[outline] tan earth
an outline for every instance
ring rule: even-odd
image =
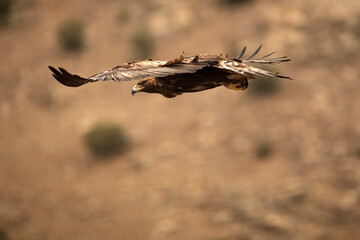
[[[16,2],[8,25],[0,28],[0,239],[17,240],[141,239],[258,240],[262,239],[287,240],[359,239],[360,227],[360,0],[292,0],[254,0],[228,7],[222,0],[122,1],[23,0]],[[275,67],[281,73],[293,77],[295,81],[279,80],[281,89],[271,96],[253,96],[250,91],[238,92],[220,88],[170,99],[157,95],[139,93],[134,98],[130,93],[135,82],[117,84],[112,82],[90,84],[76,89],[62,86],[52,78],[47,65],[62,66],[72,72],[88,76],[133,59],[130,36],[145,26],[153,33],[155,43],[153,59],[172,59],[185,50],[185,54],[209,53],[218,54],[240,50],[244,44],[251,50],[263,43],[263,53],[278,51],[278,55],[288,55],[293,61]],[[110,120],[123,127],[131,139],[132,144],[129,152],[103,161],[96,161],[84,144],[83,136],[95,123]],[[85,22],[85,49],[77,53],[64,52],[57,41],[57,28],[73,16]],[[270,143],[272,151],[268,158],[258,159],[254,148],[262,139]]]

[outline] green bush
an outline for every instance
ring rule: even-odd
[[[89,130],[84,136],[86,145],[93,154],[98,157],[108,157],[123,153],[128,149],[129,145],[129,139],[124,132],[125,131],[115,123],[98,123]]]
[[[269,156],[273,151],[272,146],[270,142],[265,140],[259,140],[255,142],[254,147],[254,151],[256,158],[261,159],[263,159]]]
[[[81,50],[84,46],[84,24],[79,20],[73,19],[63,22],[60,26],[58,30],[58,39],[61,46],[64,50],[72,51],[76,51]]]
[[[276,94],[280,89],[281,85],[280,84],[281,81],[284,81],[284,79],[279,79],[272,77],[258,77],[256,78],[258,79],[249,81],[249,94],[256,96],[268,96]],[[267,66],[260,66],[259,68],[269,71],[274,72],[276,72],[276,70]]]
[[[131,42],[133,50],[134,56],[135,58],[140,59],[144,59],[149,58],[153,54],[154,48],[154,41],[153,37],[151,33],[148,29],[144,28],[142,28],[135,32],[131,38]]]
[[[0,0],[0,25],[6,24],[10,16],[11,8],[14,2],[12,1],[14,0]]]

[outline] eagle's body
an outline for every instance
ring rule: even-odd
[[[183,93],[192,92],[196,92],[214,88],[222,85],[231,87],[231,84],[238,84],[239,88],[236,90],[245,89],[247,86],[247,82],[246,78],[242,77],[239,79],[233,79],[229,76],[237,77],[224,70],[213,67],[206,67],[201,69],[194,73],[189,73],[173,75],[168,76],[159,78],[154,77],[150,77],[144,80],[149,82],[154,88],[149,87],[147,92],[152,93],[159,93],[158,90],[161,89],[160,93],[164,96],[169,98],[174,97]]]
[[[240,59],[244,53],[246,48],[245,47],[238,57],[232,59],[218,55],[199,54],[201,55],[184,57],[183,55],[171,61],[160,61],[151,59],[140,61],[136,61],[121,65],[88,78],[84,78],[79,76],[68,73],[65,69],[59,67],[59,71],[52,67],[49,67],[53,73],[53,76],[61,83],[67,86],[73,87],[77,87],[89,82],[112,80],[117,81],[141,80],[132,88],[132,94],[139,92],[158,93],[168,98],[174,97],[183,93],[201,91],[217,87],[222,86],[235,90],[243,90],[247,88],[249,79],[253,79],[257,76],[267,76],[291,79],[277,74],[246,65],[246,63],[254,63],[273,64],[290,61],[287,57],[283,57],[271,59],[267,59],[272,53],[258,59],[252,59],[262,47],[260,46],[255,52],[245,59]]]

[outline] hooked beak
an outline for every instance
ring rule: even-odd
[[[132,88],[131,94],[134,96],[135,93],[139,92],[144,88],[142,87],[138,87],[140,86],[136,85]]]

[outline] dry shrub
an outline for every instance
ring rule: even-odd
[[[249,82],[249,94],[250,94],[257,97],[266,96],[270,96],[275,94],[279,91],[281,87],[280,82],[284,80],[283,79],[279,79],[272,77],[257,77],[257,79]],[[256,66],[258,67],[265,70],[272,72],[277,72],[276,69],[268,67],[269,66]]]
[[[358,146],[355,150],[354,152],[356,157],[360,159],[360,146]]]
[[[142,28],[135,32],[131,38],[131,45],[132,43],[134,57],[138,59],[143,59],[151,57],[154,51],[154,40],[152,35],[150,31],[146,28]]]
[[[10,16],[11,10],[11,8],[14,3],[14,1],[12,0],[0,0],[0,25],[5,25],[7,23]]]
[[[0,240],[7,240],[8,238],[7,234],[5,232],[5,230],[4,232],[1,228],[0,231]]]
[[[273,149],[271,144],[268,140],[264,140],[265,139],[261,140],[257,140],[254,145],[254,153],[256,157],[256,158],[260,159],[264,159],[271,155],[273,151]]]
[[[251,0],[218,0],[218,2],[224,5],[229,6],[238,5],[251,2]]]
[[[114,123],[107,122],[105,123],[99,123],[95,125],[84,135],[85,143],[88,148],[95,156],[100,157],[108,157],[123,153],[128,149],[129,145],[129,139],[125,133],[125,132],[118,124]]]
[[[131,11],[127,5],[123,5],[117,14],[117,19],[119,23],[126,23],[130,20],[131,16]]]
[[[58,30],[58,40],[61,46],[64,50],[71,51],[76,51],[81,50],[84,46],[84,24],[79,20],[75,19],[71,19],[61,24]]]

